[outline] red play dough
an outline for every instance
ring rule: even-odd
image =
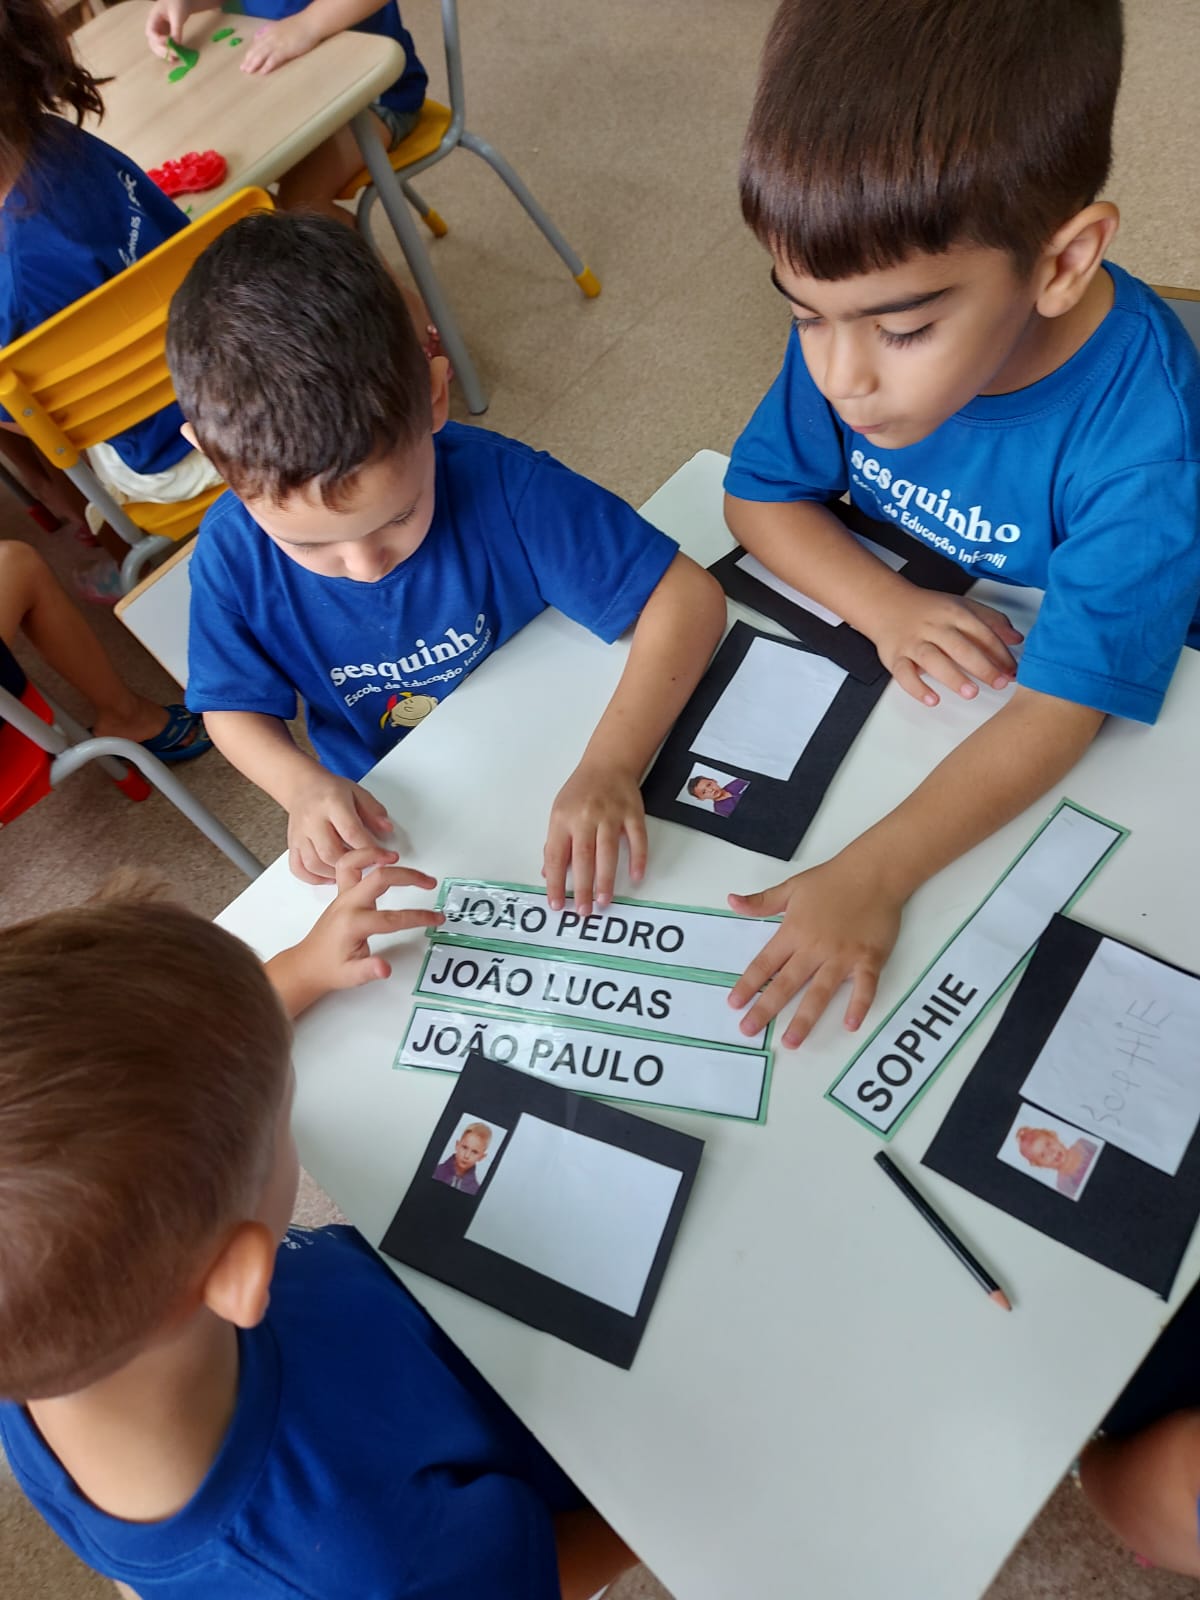
[[[225,179],[228,169],[226,159],[213,149],[203,152],[189,152],[177,160],[168,160],[160,166],[149,170],[149,177],[168,196],[202,192],[218,186]]]

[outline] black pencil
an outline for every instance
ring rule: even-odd
[[[1011,1302],[1000,1287],[944,1220],[906,1177],[886,1153],[880,1150],[874,1157],[875,1161],[929,1224],[988,1294],[989,1298],[1007,1312],[1012,1309]]]

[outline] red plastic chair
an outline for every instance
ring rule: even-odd
[[[95,759],[130,800],[143,801],[155,787],[243,872],[253,879],[261,873],[262,865],[245,847],[156,757],[134,740],[91,736],[58,709],[51,706],[31,683],[18,696],[0,684],[0,827],[6,826],[48,794],[64,778]]]

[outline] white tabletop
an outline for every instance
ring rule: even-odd
[[[397,1272],[679,1600],[780,1599],[804,1591],[825,1600],[966,1600],[980,1594],[1167,1319],[1160,1300],[922,1169],[918,1180],[1005,1285],[1017,1308],[1008,1316],[993,1306],[872,1164],[879,1141],[821,1098],[853,1047],[831,1014],[798,1054],[779,1051],[765,1127],[659,1111],[642,1113],[703,1137],[707,1150],[655,1310],[632,1371],[620,1371],[403,1267]],[[549,800],[574,764],[620,672],[625,645],[607,648],[557,614],[545,613],[488,661],[367,780],[403,827],[402,858],[438,874],[537,882]],[[395,944],[391,980],[321,1002],[297,1027],[295,1121],[303,1162],[373,1244],[381,1239],[452,1087],[448,1076],[393,1070],[424,945],[415,937]],[[1194,914],[1200,656],[1186,651],[1157,728],[1111,721],[1060,792],[1134,830],[1077,905],[1076,916],[1188,967],[1200,967],[1200,927]],[[891,685],[847,759],[796,858],[800,867],[825,858],[902,798],[942,755],[1001,703],[994,694],[928,711]],[[911,904],[871,1022],[897,1001],[1054,805],[1057,791],[922,890]],[[646,898],[706,906],[778,880],[781,864],[652,818]],[[731,546],[720,515],[722,456],[700,453],[651,499],[645,512],[706,563]],[[328,894],[294,881],[281,858],[220,918],[267,955],[302,936]],[[894,1140],[901,1160],[914,1168],[995,1023],[992,1016],[967,1042]],[[987,582],[975,589],[1027,626],[1037,597]],[[1176,1303],[1200,1273],[1200,1250],[1193,1243],[1176,1286]]]

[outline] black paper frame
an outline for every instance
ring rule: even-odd
[[[848,674],[787,780],[776,779],[723,760],[713,763],[747,780],[749,785],[731,816],[721,817],[677,799],[694,765],[705,760],[690,748],[703,723],[727,688],[755,639],[764,639],[782,648],[819,655],[803,645],[738,621],[734,624],[663,745],[641,788],[647,813],[695,829],[748,849],[783,860],[790,860],[813,819],[836,772],[886,686],[886,675],[867,684]]]
[[[380,1244],[381,1251],[530,1325],[627,1370],[632,1364],[663,1278],[704,1147],[702,1140],[568,1090],[473,1052],[468,1057],[423,1154],[415,1176]],[[503,1160],[522,1112],[677,1170],[682,1175],[635,1314],[631,1316],[466,1238],[465,1231]],[[464,1112],[509,1129],[476,1197],[430,1179],[433,1168]]]
[[[886,675],[873,641],[847,623],[831,624],[782,595],[736,565],[747,552],[740,545],[708,567],[730,597],[778,623],[809,648],[836,663],[863,683],[871,683]],[[838,501],[827,507],[850,529],[905,558],[904,578],[924,589],[954,595],[964,595],[977,576],[891,522],[873,520],[854,506]]]
[[[1057,913],[1047,928],[992,1037],[959,1092],[923,1158],[923,1164],[1032,1227],[1167,1299],[1200,1212],[1200,1129],[1194,1134],[1174,1177],[1110,1144],[1106,1145],[1077,1200],[1069,1200],[996,1159],[1023,1098],[1019,1090],[1102,940],[1111,937]]]

